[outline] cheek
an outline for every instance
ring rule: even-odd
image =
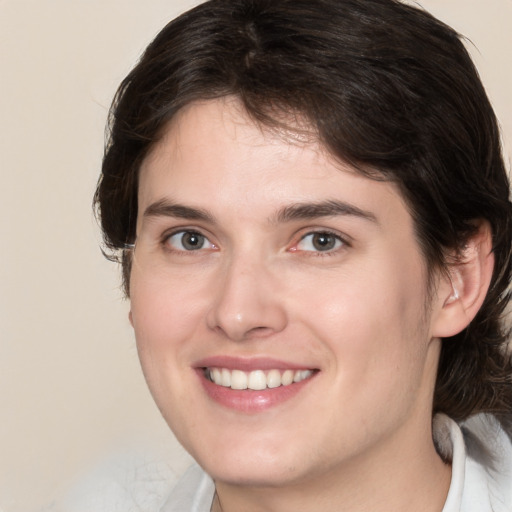
[[[308,287],[310,291],[294,303],[297,318],[306,323],[316,338],[322,340],[331,353],[330,359],[338,378],[345,381],[339,388],[364,388],[368,381],[384,383],[392,381],[403,375],[409,377],[413,367],[417,367],[427,346],[424,325],[424,301],[425,293],[421,270],[416,266],[406,262],[396,264],[391,259],[386,266],[381,260],[373,265],[366,265],[362,271],[353,267],[347,272],[339,271],[310,283]],[[400,272],[396,267],[401,266]]]
[[[156,279],[145,276],[143,277],[134,272],[130,281],[132,322],[136,335],[138,343],[150,344],[154,346],[176,344],[190,336],[198,325],[197,320],[205,306],[206,294],[200,280]]]
[[[198,337],[197,330],[202,326],[201,319],[205,307],[204,292],[192,283],[181,283],[168,281],[164,284],[161,280],[152,280],[146,276],[142,278],[135,274],[131,278],[131,304],[132,320],[140,362],[147,383],[157,403],[161,406],[184,392],[181,376],[190,361],[191,345],[189,341]]]
[[[144,375],[150,390],[163,415],[171,425],[181,421],[181,408],[173,406],[184,401],[190,403],[193,398],[189,396],[184,374],[189,367],[190,357],[190,340],[197,336],[196,331],[200,324],[198,319],[204,306],[199,298],[198,290],[190,283],[173,284],[170,279],[163,283],[161,279],[153,279],[147,276],[141,277],[135,271],[131,277],[131,311],[139,358]],[[168,416],[172,410],[172,417]]]

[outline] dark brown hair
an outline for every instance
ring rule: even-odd
[[[446,255],[462,248],[475,229],[475,220],[486,219],[492,228],[495,269],[485,303],[473,321],[461,334],[443,340],[433,411],[443,411],[458,421],[478,412],[493,412],[504,424],[509,421],[512,408],[512,369],[510,357],[505,351],[508,336],[502,316],[509,299],[507,288],[511,280],[512,206],[509,197],[509,185],[502,157],[497,121],[473,63],[456,32],[427,13],[394,0],[211,0],[194,8],[167,25],[146,50],[139,63],[120,85],[110,112],[109,135],[95,201],[100,215],[106,250],[123,262],[125,288],[128,295],[130,257],[122,250],[126,243],[134,243],[137,212],[137,189],[139,166],[177,111],[194,101],[236,95],[254,119],[268,126],[276,126],[292,114],[305,118],[329,152],[371,176],[377,175],[398,183],[415,223],[417,237],[430,268],[447,268]]]

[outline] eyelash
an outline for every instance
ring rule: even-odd
[[[320,230],[309,231],[302,235],[300,239],[290,250],[292,252],[299,252],[306,253],[305,255],[312,257],[324,257],[329,256],[329,257],[337,255],[342,249],[350,247],[350,243],[338,233],[324,229],[318,229]],[[313,250],[297,249],[297,246],[308,237],[313,237],[316,235],[321,235],[333,238],[335,241],[336,246],[330,249],[324,251],[320,250]]]
[[[339,234],[329,230],[323,229],[319,229],[306,232],[300,238],[288,251],[293,253],[299,252],[308,257],[318,257],[333,256],[337,254],[345,248],[350,247],[350,243],[343,237]],[[162,237],[161,244],[166,251],[172,253],[192,255],[195,253],[202,253],[204,249],[215,250],[219,248],[210,240],[210,238],[199,231],[195,229],[180,229],[165,233]],[[201,247],[191,250],[175,248],[170,244],[170,239],[179,235],[183,236],[186,234],[192,236],[196,236],[204,239],[202,244],[209,244],[208,248]],[[334,247],[323,250],[317,248],[312,250],[297,248],[302,243],[309,237],[313,237],[322,235],[334,239]],[[182,237],[179,242],[183,244]]]

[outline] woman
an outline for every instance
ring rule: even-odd
[[[112,108],[110,132],[96,198],[107,248],[121,261],[142,368],[155,401],[178,439],[198,463],[171,493],[162,511],[231,511],[393,510],[456,511],[511,510],[511,445],[512,371],[503,316],[511,273],[512,210],[496,120],[473,65],[456,32],[423,11],[392,0],[212,0],[184,14],[162,30],[121,85]]]

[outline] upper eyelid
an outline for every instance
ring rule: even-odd
[[[213,234],[210,234],[206,229],[196,226],[177,226],[163,230],[160,236],[161,240],[164,241],[173,236],[180,233],[185,233],[187,232],[192,233],[196,233],[208,239],[212,243]]]
[[[353,243],[353,238],[346,234],[334,229],[318,227],[319,228],[313,228],[302,228],[299,232],[297,243],[304,239],[306,236],[314,234],[327,234],[335,237],[341,240],[345,244],[349,246]]]

